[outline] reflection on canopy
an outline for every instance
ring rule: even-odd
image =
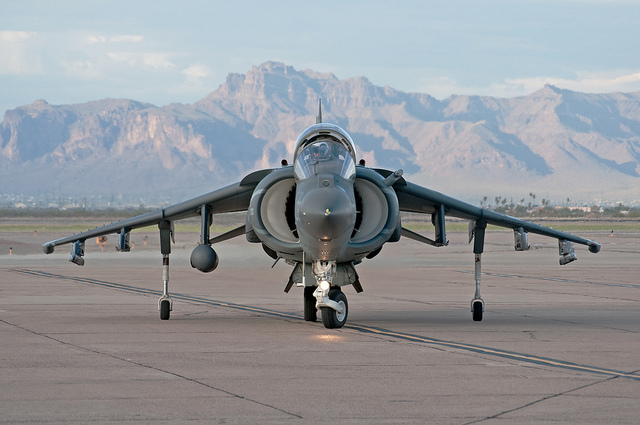
[[[295,177],[300,180],[306,179],[317,174],[334,173],[346,179],[353,179],[355,175],[355,148],[353,142],[347,133],[337,126],[328,124],[318,124],[308,128],[300,137],[297,143],[294,160]]]
[[[330,139],[322,139],[309,145],[300,152],[295,164],[295,174],[298,179],[305,179],[314,175],[328,173],[334,173],[339,175],[344,178],[349,179],[355,174],[355,164],[353,159],[346,148],[342,144]]]

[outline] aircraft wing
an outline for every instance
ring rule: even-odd
[[[434,223],[436,227],[436,241],[438,241],[438,232],[441,232],[439,244],[446,244],[444,233],[444,216],[446,215],[472,221],[472,227],[478,224],[489,224],[555,238],[559,240],[569,241],[588,246],[590,251],[595,253],[600,251],[600,244],[596,242],[513,217],[480,208],[440,193],[400,179],[393,186],[397,194],[400,210],[410,212],[432,214]],[[403,235],[411,237],[410,232],[403,231]]]
[[[169,222],[199,215],[202,208],[206,206],[211,214],[229,212],[244,211],[248,208],[253,191],[258,183],[267,175],[271,173],[274,169],[266,169],[251,173],[241,181],[181,203],[162,208],[158,210],[127,219],[46,243],[43,247],[45,253],[52,253],[55,246],[71,243],[114,233],[125,234],[134,229],[158,224],[164,221]]]

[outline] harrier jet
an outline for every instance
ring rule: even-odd
[[[304,288],[304,320],[316,321],[319,308],[325,328],[340,328],[346,323],[349,303],[341,288],[351,284],[358,293],[363,289],[355,267],[364,260],[376,257],[386,242],[396,242],[405,237],[437,247],[446,246],[445,216],[469,220],[469,243],[473,242],[473,252],[475,256],[475,295],[471,302],[473,321],[483,320],[484,302],[480,295],[481,261],[487,224],[513,229],[515,251],[528,251],[528,232],[558,239],[561,266],[576,260],[573,243],[586,245],[592,253],[600,252],[600,243],[477,207],[405,180],[402,170],[393,171],[366,167],[363,162],[357,163],[355,144],[348,133],[337,125],[322,123],[321,105],[316,123],[302,132],[295,145],[293,166],[283,160],[282,167],[255,171],[238,182],[187,201],[81,233],[43,244],[44,253],[51,254],[56,246],[72,243],[70,262],[83,266],[86,239],[117,233],[117,251],[130,251],[130,232],[135,228],[158,225],[163,263],[163,294],[158,303],[161,320],[168,320],[174,304],[169,294],[169,261],[174,221],[199,215],[201,222],[200,241],[191,254],[191,266],[202,272],[211,272],[218,266],[218,256],[211,245],[244,234],[248,242],[261,244],[266,254],[276,260],[282,259],[293,268],[285,289],[287,293],[295,284]],[[435,238],[431,239],[402,227],[400,211],[429,214],[435,229]],[[221,235],[211,237],[210,230],[213,214],[246,211],[246,224]]]

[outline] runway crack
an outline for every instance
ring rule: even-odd
[[[465,423],[464,425],[469,425],[476,424],[495,419],[508,414],[519,411],[555,398],[570,394],[574,392],[620,378],[616,376],[617,377],[612,377],[580,386],[575,388],[558,393],[547,396],[515,408],[509,409],[491,416]]]
[[[303,419],[303,417],[299,415],[260,401],[237,394],[233,392],[222,389],[190,377],[168,370],[121,357],[111,353],[104,352],[86,347],[68,342],[34,330],[0,319],[0,322],[33,335],[46,338],[57,343],[94,354],[109,357],[133,365],[145,368],[166,374],[195,384],[216,391],[223,393],[235,398],[262,406],[285,414],[294,418]]]
[[[640,376],[633,373],[587,365],[583,365],[557,359],[543,357],[487,347],[469,343],[443,340],[420,335],[394,331],[387,329],[353,323],[344,325],[344,330],[348,329],[372,336],[374,335],[396,341],[408,341],[422,345],[441,348],[446,350],[453,349],[495,357],[514,360],[521,362],[603,375],[619,377],[640,381]],[[259,315],[266,315],[289,321],[301,321],[302,317],[297,314],[247,305],[214,300],[202,297],[182,295],[174,293],[173,298],[198,304],[236,309]],[[135,293],[148,294],[156,294],[156,291],[127,285],[92,279],[63,276],[44,272],[22,269],[15,269],[11,271],[39,276],[73,280],[82,283],[122,290]]]

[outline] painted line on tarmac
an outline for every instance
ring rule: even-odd
[[[19,273],[55,279],[76,281],[77,282],[135,293],[146,295],[162,296],[163,292],[158,290],[154,290],[106,281],[89,278],[60,275],[46,272],[27,269],[13,269],[11,270]],[[240,304],[215,300],[172,292],[169,297],[176,299],[214,306],[225,307],[241,310],[261,313],[298,320],[303,318],[299,315]]]
[[[460,349],[462,350],[536,364],[574,370],[575,371],[588,372],[616,377],[621,377],[628,378],[640,381],[640,375],[620,371],[573,363],[555,359],[513,352],[475,345],[442,340],[411,334],[395,332],[381,328],[353,324],[344,326],[367,333],[371,333],[386,336],[392,336],[396,338],[409,341]]]
[[[501,277],[510,278],[529,279],[549,281],[568,283],[588,284],[604,286],[624,287],[631,288],[640,288],[640,285],[628,284],[621,284],[601,282],[585,281],[572,280],[568,279],[554,278],[540,277],[534,276],[514,275],[510,274],[490,273],[482,272],[482,275]],[[474,271],[468,271],[460,270],[459,273],[474,274]]]
[[[549,358],[476,345],[438,339],[412,334],[392,331],[387,329],[357,324],[345,324],[344,328],[368,334],[372,334],[394,338],[401,340],[456,349],[464,351],[540,365],[571,370],[578,372],[585,372],[608,376],[613,378],[618,377],[640,381],[640,376],[635,372],[631,373],[610,369],[580,364]],[[127,285],[88,278],[60,275],[41,271],[26,269],[12,269],[13,272],[47,278],[67,280],[140,294],[161,296],[163,292]],[[283,312],[264,308],[214,300],[205,298],[175,293],[169,295],[175,299],[213,306],[224,307],[245,311],[254,312],[277,317],[298,320],[304,320],[301,315]]]

